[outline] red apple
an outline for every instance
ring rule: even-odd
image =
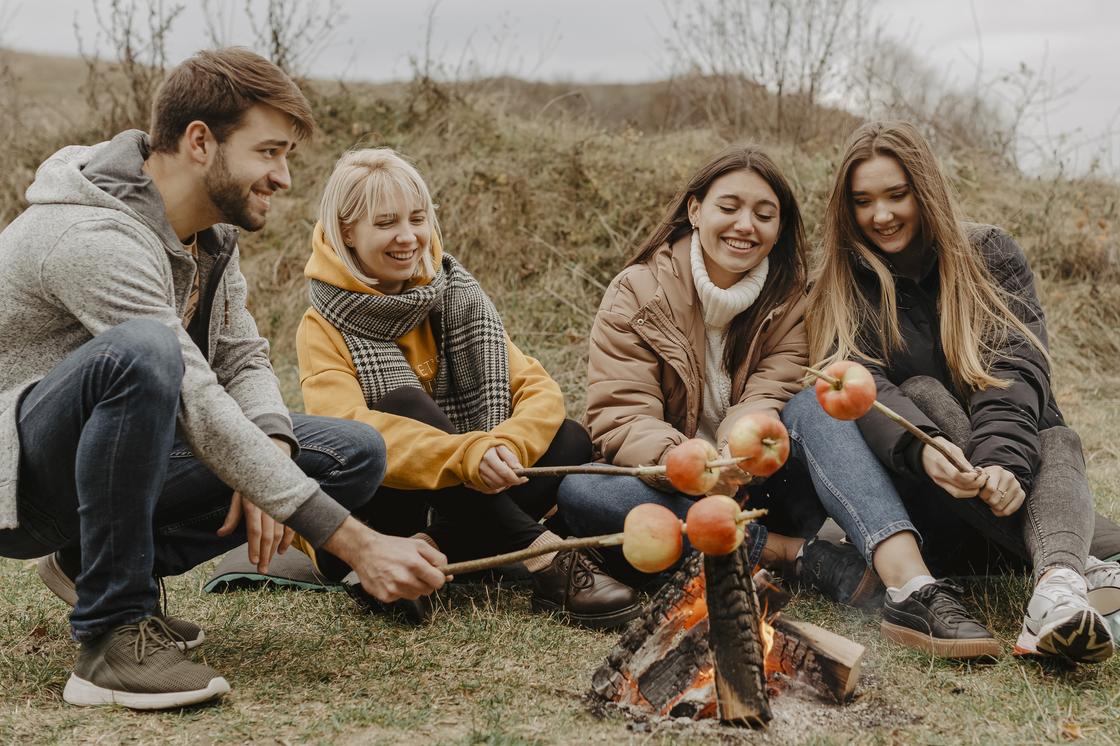
[[[756,412],[744,415],[734,422],[728,435],[728,447],[732,457],[740,458],[739,467],[753,476],[768,477],[783,466],[788,457],[790,447],[788,433],[781,421],[775,417]]]
[[[740,511],[738,503],[730,497],[721,495],[712,495],[696,501],[688,512],[686,518],[686,533],[693,547],[707,555],[726,555],[738,548],[744,537],[744,529],[736,520]]]
[[[681,523],[675,514],[666,507],[653,503],[643,503],[631,509],[625,518],[623,533],[623,554],[627,561],[638,570],[648,573],[656,573],[671,567],[680,558],[682,551],[682,540]]]
[[[842,420],[855,420],[866,414],[873,405],[877,393],[875,381],[870,372],[863,366],[853,361],[845,360],[834,362],[823,371],[839,381],[832,385],[822,378],[818,378],[815,385],[816,396],[823,409],[834,418]]]
[[[703,439],[693,438],[671,449],[665,461],[666,475],[671,483],[677,490],[690,495],[703,495],[713,488],[719,478],[719,470],[707,468],[708,462],[718,459],[718,453],[712,445]]]

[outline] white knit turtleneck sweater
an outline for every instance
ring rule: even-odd
[[[693,230],[690,257],[694,282],[701,305],[706,329],[706,349],[702,404],[697,435],[718,447],[716,433],[730,406],[731,388],[731,375],[723,368],[723,357],[726,337],[731,321],[755,302],[762,290],[768,273],[768,258],[764,257],[761,262],[735,284],[723,290],[711,281],[706,268],[698,231]]]

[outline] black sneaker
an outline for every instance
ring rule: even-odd
[[[103,705],[121,705],[132,709],[151,710],[178,708],[218,698],[228,692],[230,687],[226,680],[208,666],[191,661],[177,645],[174,635],[163,620],[157,617],[149,617],[139,622],[118,627],[92,640],[83,642],[75,668],[64,689],[63,698],[69,704],[82,706]]]
[[[806,543],[796,563],[796,576],[801,585],[812,588],[828,598],[842,604],[869,609],[877,608],[880,604],[885,589],[877,574],[867,563],[855,547],[849,544],[838,545],[822,539],[813,538]]]
[[[60,553],[56,552],[39,559],[37,566],[37,574],[50,591],[71,607],[75,607],[77,602],[76,586],[73,580],[63,568],[59,558]],[[205,641],[205,633],[199,625],[184,619],[168,616],[157,610],[154,614],[162,619],[174,636],[176,645],[184,651],[198,647]],[[166,602],[162,580],[160,580],[160,592]]]
[[[433,617],[435,605],[433,599],[434,594],[427,596],[421,596],[416,599],[401,599],[388,603],[382,602],[364,590],[356,573],[351,572],[341,580],[342,587],[357,603],[364,610],[371,613],[386,613],[397,617],[411,625],[419,625],[427,622]]]
[[[888,594],[884,601],[881,634],[892,641],[942,657],[955,659],[996,658],[1001,654],[1000,645],[988,629],[972,617],[958,600],[963,588],[946,580],[939,580],[919,588],[899,603],[893,602]]]

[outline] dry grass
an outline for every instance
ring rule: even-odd
[[[432,626],[414,630],[358,613],[342,595],[280,592],[208,596],[199,592],[207,567],[170,582],[173,611],[204,624],[210,639],[200,653],[230,678],[235,690],[221,706],[145,716],[121,710],[78,711],[61,704],[61,690],[74,657],[62,607],[38,581],[29,564],[5,559],[0,566],[0,742],[360,742],[523,743],[583,742],[1030,743],[1083,736],[1086,742],[1115,743],[1112,725],[1120,715],[1120,662],[1068,672],[1006,658],[992,667],[957,666],[885,644],[878,639],[877,620],[802,597],[791,611],[857,639],[869,647],[861,698],[848,708],[832,708],[794,697],[778,702],[778,720],[767,735],[724,728],[664,723],[632,729],[617,712],[597,717],[582,700],[592,672],[613,643],[614,636],[578,630],[529,614],[523,589],[458,587]],[[357,144],[391,144],[416,160],[438,199],[447,244],[494,297],[516,342],[543,361],[564,387],[572,415],[583,411],[587,328],[602,291],[697,161],[724,144],[723,136],[704,128],[644,132],[625,123],[642,119],[616,110],[599,120],[577,107],[516,104],[497,86],[447,88],[406,84],[376,87],[320,85],[315,105],[324,132],[298,155],[293,193],[277,203],[267,229],[242,241],[253,306],[262,330],[273,341],[274,363],[291,407],[300,408],[293,330],[307,303],[302,271],[318,193],[338,153]],[[1099,509],[1120,519],[1120,395],[1115,391],[1120,300],[1115,214],[1120,187],[1102,182],[1028,180],[977,154],[948,154],[947,166],[973,217],[1005,226],[1022,241],[1041,277],[1056,359],[1058,397],[1084,441]],[[54,132],[29,128],[4,143],[6,171],[0,175],[0,226],[20,208],[20,194],[39,160],[60,144],[92,140],[75,125]],[[837,155],[835,145],[807,152],[771,142],[769,148],[794,181],[812,232],[821,213]],[[970,583],[970,600],[1008,645],[1015,635],[1027,586],[1021,577]],[[33,74],[32,96],[52,96],[53,85]]]

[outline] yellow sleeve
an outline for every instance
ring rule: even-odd
[[[522,353],[507,336],[506,341],[507,345],[512,403],[512,412],[510,417],[491,431],[492,435],[499,437],[509,445],[524,466],[531,466],[547,451],[566,416],[563,397],[560,387],[537,360]]]
[[[491,447],[513,443],[484,432],[449,434],[413,419],[369,409],[366,405],[351,356],[341,333],[312,308],[305,313],[297,332],[297,348],[302,392],[307,413],[359,421],[374,427],[386,442],[388,465],[383,485],[399,489],[440,489],[464,482],[480,486],[485,485],[477,471],[482,456]]]

